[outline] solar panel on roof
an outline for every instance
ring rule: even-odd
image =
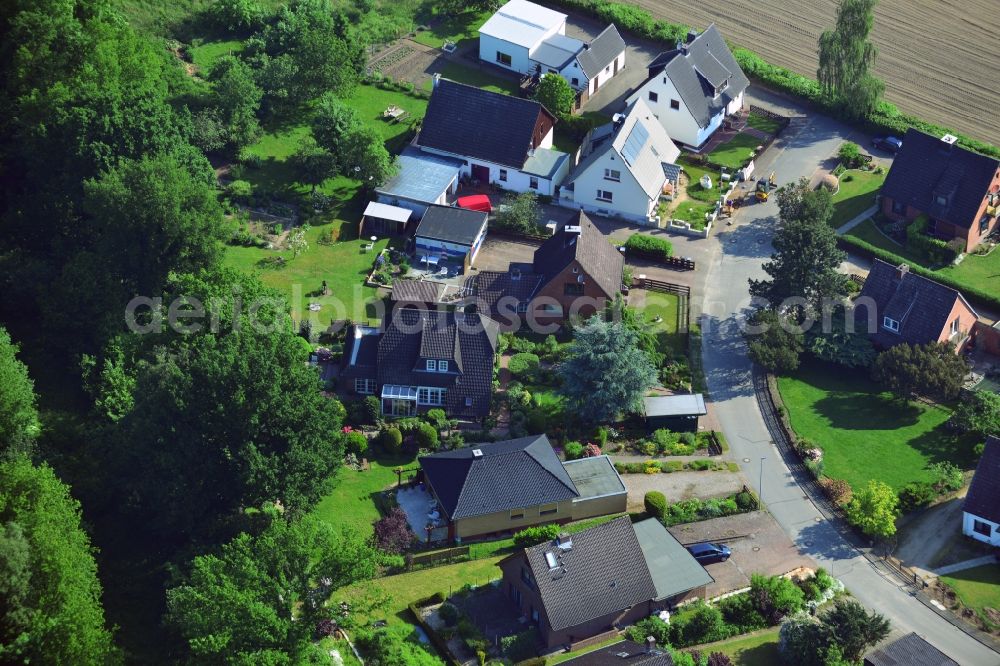
[[[637,122],[631,130],[622,148],[622,156],[628,165],[632,166],[637,159],[642,149],[649,138],[648,132],[644,126]]]

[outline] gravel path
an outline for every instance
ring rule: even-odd
[[[628,492],[628,511],[640,511],[644,509],[643,500],[645,493],[651,491],[658,491],[664,494],[668,502],[674,502],[695,497],[703,499],[726,496],[741,491],[745,479],[739,474],[719,471],[702,471],[700,472],[683,472],[648,474],[626,474],[620,475]]]

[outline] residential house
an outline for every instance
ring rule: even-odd
[[[481,60],[512,71],[527,75],[559,74],[578,92],[578,103],[582,104],[597,92],[599,88],[624,68],[626,44],[615,26],[611,24],[589,43],[566,35],[566,15],[525,0],[511,0],[503,6],[480,28],[479,53]]]
[[[1000,161],[971,151],[956,144],[956,137],[947,134],[940,139],[910,127],[905,136],[881,190],[881,210],[886,217],[898,222],[909,222],[926,215],[927,233],[946,240],[959,239],[965,252],[970,251],[995,229],[1000,198]]]
[[[864,666],[959,666],[958,662],[952,659],[915,633],[911,632],[905,636],[873,651],[865,656],[863,662]]]
[[[505,189],[520,192],[531,191],[541,195],[553,195],[569,170],[570,155],[553,149],[553,128],[557,119],[538,102],[482,89],[441,78],[435,74],[433,91],[415,143],[424,153],[462,159],[461,175],[481,184],[496,184]]]
[[[704,596],[712,577],[666,529],[657,519],[648,519],[633,524],[630,518],[622,517],[601,525],[517,552],[498,563],[503,573],[502,588],[521,613],[538,628],[542,644],[549,649],[574,643],[635,622],[663,609],[670,608],[683,601]]]
[[[405,208],[412,210],[414,219],[419,219],[430,205],[447,205],[449,197],[457,192],[463,161],[457,158],[434,155],[425,153],[414,147],[408,145],[396,159],[398,168],[395,175],[375,190],[377,202]]]
[[[624,114],[616,114],[613,121],[592,130],[585,139],[581,149],[580,161],[560,193],[559,204],[605,215],[615,215],[644,224],[655,224],[658,220],[658,208],[661,195],[675,187],[679,170],[673,166],[681,152],[654,116],[644,100],[636,99]]]
[[[903,342],[916,345],[938,342],[951,342],[958,351],[964,347],[978,318],[977,313],[960,292],[910,271],[906,264],[895,267],[876,258],[861,291],[855,302],[855,330],[868,332],[877,347],[887,348]]]
[[[640,99],[645,101],[666,131],[673,140],[694,148],[701,147],[722,125],[726,118],[743,110],[744,95],[750,82],[737,63],[721,34],[713,24],[700,34],[690,31],[685,42],[678,44],[676,48],[658,55],[648,66],[648,77],[626,101],[629,105]]]
[[[561,662],[566,666],[674,666],[674,662],[668,650],[656,647],[655,639],[647,637],[647,645],[641,645],[630,640],[622,640]]]
[[[994,546],[1000,546],[1000,438],[989,436],[986,442],[985,447],[970,485],[963,506],[963,534],[972,538]]]
[[[536,249],[531,266],[513,267],[506,272],[482,271],[466,280],[465,286],[480,311],[498,319],[504,328],[517,328],[523,318],[543,323],[560,322],[574,315],[589,316],[603,309],[621,293],[624,258],[585,214],[581,211],[573,222],[560,228]]]
[[[354,325],[348,327],[339,382],[345,392],[361,397],[371,395],[379,397],[382,415],[399,417],[412,416],[434,408],[443,408],[451,418],[476,419],[488,416],[491,403],[493,372],[497,350],[498,328],[496,322],[480,314],[397,307],[388,316],[383,328]]]
[[[432,205],[427,208],[415,232],[415,255],[420,264],[425,267],[434,266],[448,262],[461,265],[467,270],[473,263],[486,237],[488,213],[455,207]]]
[[[626,511],[627,491],[607,455],[588,459],[580,466],[577,461],[561,463],[544,434],[488,444],[480,444],[419,457],[423,479],[435,499],[448,526],[448,538],[458,540],[515,532],[533,525],[565,522]]]
[[[664,396],[652,396],[644,398],[644,413],[647,425],[650,430],[663,429],[668,429],[675,432],[698,432],[699,417],[708,414],[702,393],[697,394],[684,394]]]

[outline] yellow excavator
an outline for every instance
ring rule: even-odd
[[[756,188],[756,197],[758,201],[764,202],[768,200],[770,191],[776,188],[776,174],[772,171],[768,179],[762,179],[757,181]]]

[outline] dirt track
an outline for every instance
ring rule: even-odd
[[[876,73],[885,80],[888,100],[907,112],[993,143],[1000,143],[1000,113],[997,109],[1000,92],[1000,41],[996,33],[997,0],[881,0],[876,10],[875,41],[880,50]],[[834,25],[836,1],[826,0],[631,0],[661,18],[702,28],[714,21],[729,41],[754,49],[769,61],[815,78],[817,63],[817,40],[822,31]]]

